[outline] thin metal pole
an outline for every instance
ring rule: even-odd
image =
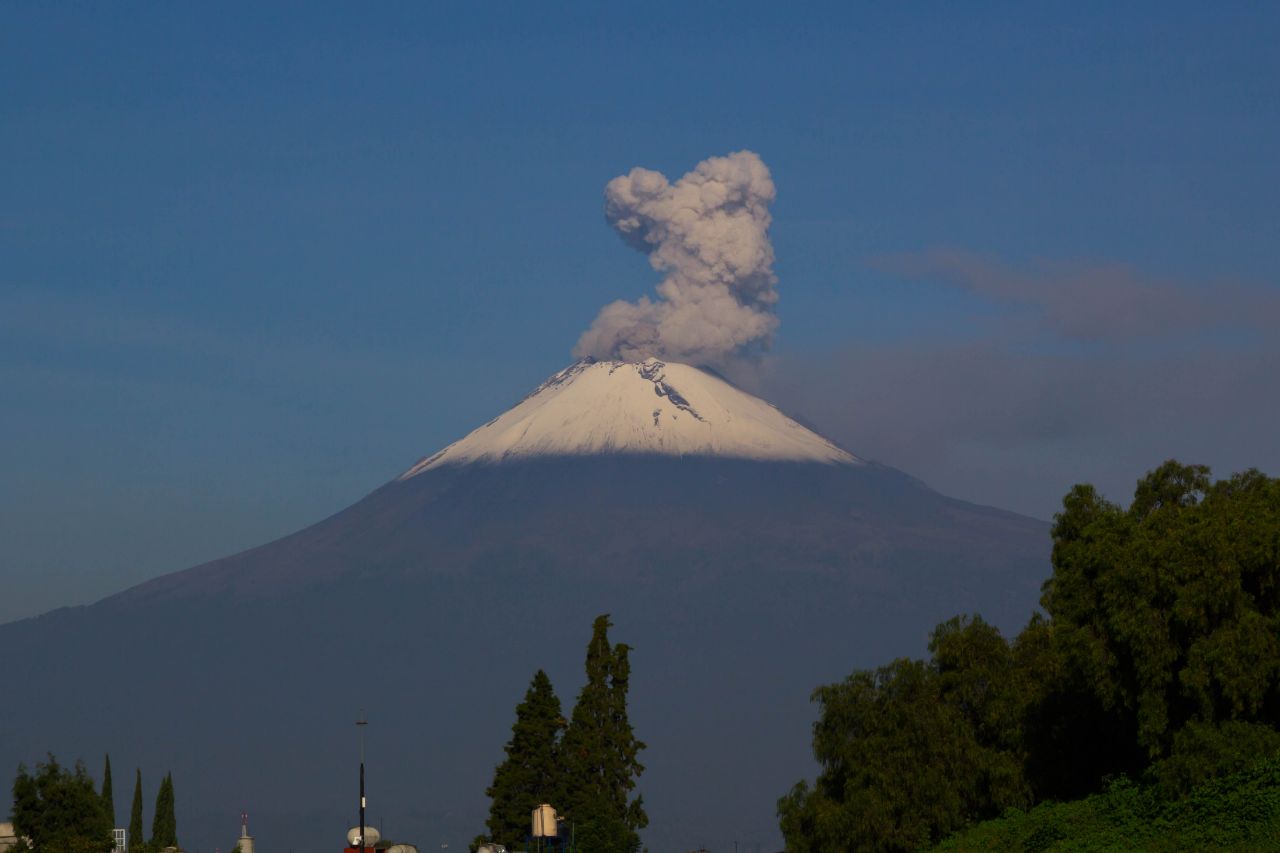
[[[362,708],[360,719],[356,723],[359,731],[360,751],[359,786],[360,801],[359,806],[359,845],[362,853],[367,847],[365,839],[366,832],[365,819],[366,802],[365,789],[365,776],[364,733],[367,722]]]

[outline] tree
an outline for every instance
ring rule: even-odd
[[[803,781],[778,802],[780,824],[790,853],[820,853],[857,850],[912,851],[935,842],[970,821],[995,816],[1009,806],[1028,806],[1031,796],[1021,770],[1019,684],[1010,647],[996,629],[975,617],[954,619],[936,628],[929,646],[934,656],[930,662],[901,659],[875,671],[856,671],[842,683],[818,688],[813,698],[822,708],[814,730],[814,754],[822,769],[813,788]]]
[[[101,796],[104,808],[113,829],[115,825],[115,818],[111,766],[109,755],[108,753],[105,758],[105,763],[103,776]]]
[[[1041,602],[1049,617],[1065,676],[1090,690],[1114,739],[1128,739],[1137,752],[1122,764],[1100,764],[1097,773],[1132,772],[1170,754],[1179,732],[1190,723],[1218,725],[1231,721],[1277,726],[1280,715],[1280,482],[1252,470],[1212,484],[1208,468],[1168,461],[1139,481],[1128,511],[1102,499],[1091,486],[1074,487],[1054,525],[1053,573]]]
[[[31,774],[20,764],[13,788],[12,821],[17,835],[30,838],[35,850],[65,851],[69,853],[108,853],[113,847],[112,829],[98,793],[82,762],[77,762],[73,771],[63,768],[51,753],[46,762],[37,765],[35,773]]]
[[[522,702],[517,706],[511,739],[505,747],[506,759],[496,768],[492,785],[485,792],[492,799],[488,822],[489,839],[513,849],[529,835],[531,813],[539,804],[548,803],[558,806],[562,788],[558,739],[566,726],[561,707],[550,680],[543,670],[537,670]]]
[[[1211,778],[1221,777],[1245,770],[1260,759],[1280,754],[1280,731],[1266,724],[1229,721],[1216,725],[1192,721],[1177,733],[1169,756],[1153,764],[1146,774],[1148,780],[1155,783],[1166,798],[1174,799],[1187,795],[1198,785]]]
[[[587,680],[578,697],[562,745],[565,784],[562,810],[575,826],[575,832],[582,848],[603,853],[629,853],[639,849],[639,832],[648,822],[641,798],[629,799],[643,768],[637,756],[646,746],[634,736],[627,713],[630,668],[629,647],[624,644],[611,645],[607,634],[611,623],[607,614],[596,618],[585,661]]]
[[[153,851],[161,851],[168,847],[177,847],[176,820],[174,792],[171,774],[167,774],[162,781],[158,790],[153,819],[152,833],[149,843]]]
[[[1086,673],[1067,665],[1067,655],[1054,624],[1037,614],[1013,643],[1018,671],[1024,675],[1021,685],[1025,705],[1022,716],[1024,771],[1036,799],[1068,800],[1095,792],[1106,775],[1138,773],[1143,764],[1132,730],[1103,705]]]
[[[1020,659],[997,629],[975,614],[970,617],[956,617],[938,626],[932,634],[929,646],[932,668],[937,675],[939,697],[963,719],[976,744],[974,771],[976,789],[974,795],[966,804],[966,811],[976,815],[993,815],[1008,807],[1029,805],[1031,798],[1031,789],[1024,775],[1023,718],[1029,671],[1019,666]]]
[[[1280,753],[1280,481],[1251,470],[1214,483],[1207,468],[1168,461],[1142,478],[1127,509],[1108,502],[1090,485],[1077,485],[1066,496],[1053,528],[1052,576],[1044,585],[1041,607],[1011,646],[978,617],[943,622],[932,635],[929,662],[904,660],[815,691],[822,712],[814,731],[814,751],[822,769],[813,787],[802,781],[778,802],[779,818],[789,851],[904,850],[930,843],[964,823],[1047,798],[1076,798],[1100,789],[1108,775],[1142,776],[1162,797],[1182,796],[1209,778],[1240,770],[1255,759]]]
[[[132,801],[129,826],[127,832],[127,841],[131,850],[142,851],[145,846],[143,835],[143,801],[140,768],[136,770],[135,785]]]

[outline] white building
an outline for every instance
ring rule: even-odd
[[[0,823],[0,853],[7,851],[16,845],[18,839],[12,823]]]

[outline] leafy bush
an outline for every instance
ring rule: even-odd
[[[1171,799],[1186,795],[1196,786],[1206,781],[1245,769],[1260,759],[1280,755],[1280,733],[1266,724],[1228,721],[1217,726],[1196,722],[1190,723],[1175,736],[1170,756],[1154,764],[1147,771],[1146,778],[1158,785],[1165,796]]]
[[[1104,792],[1066,803],[1043,803],[1029,811],[1011,810],[999,818],[976,825],[943,841],[933,850],[960,853],[995,850],[1019,850],[1040,853],[1082,853],[1086,851],[1181,851],[1186,850],[1253,851],[1280,847],[1280,758],[1267,758],[1229,776],[1200,784],[1184,798],[1168,800],[1159,784],[1139,785],[1123,778],[1112,783]]]

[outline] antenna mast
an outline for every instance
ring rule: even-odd
[[[360,799],[359,804],[359,842],[362,853],[366,848],[365,836],[366,832],[365,821],[366,798],[365,793],[364,739],[365,728],[368,724],[362,708],[360,718],[355,722],[359,732],[360,749],[359,790]]]

